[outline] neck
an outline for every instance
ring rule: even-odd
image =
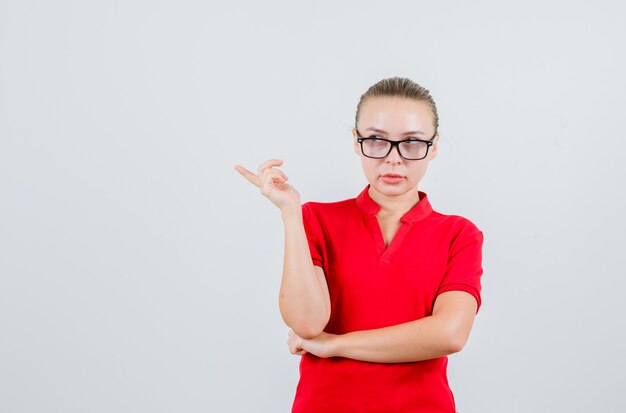
[[[368,191],[369,197],[381,207],[377,215],[386,216],[402,216],[416,205],[420,201],[419,197],[418,188],[416,187],[409,191],[403,194],[390,196],[381,193],[376,190],[371,185]]]

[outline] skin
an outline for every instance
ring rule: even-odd
[[[361,163],[364,174],[370,186],[369,196],[382,207],[377,217],[384,219],[394,217],[400,218],[404,213],[412,208],[419,200],[417,189],[419,183],[425,174],[430,161],[436,158],[439,138],[439,134],[434,138],[435,143],[431,146],[425,159],[419,160],[405,160],[399,154],[396,146],[385,159],[373,159],[364,156],[356,139],[356,128],[352,128],[354,153],[361,158]],[[371,98],[363,102],[357,124],[358,130],[362,137],[368,137],[375,135],[392,140],[400,140],[412,137],[427,140],[433,136],[435,129],[431,110],[425,102],[402,98]],[[399,184],[387,184],[380,177],[387,173],[401,174],[404,178]],[[422,131],[422,134],[402,135],[408,131]],[[381,133],[372,131],[368,128],[375,128],[387,132]]]
[[[331,305],[327,282],[323,268],[313,265],[303,224],[302,209],[299,193],[290,185],[286,182],[288,177],[276,167],[282,164],[282,160],[271,159],[261,164],[257,175],[240,165],[235,165],[235,169],[253,184],[259,188],[261,193],[280,208],[284,223],[285,237],[283,271],[279,295],[279,306],[283,321],[297,333],[301,338],[314,338],[321,333],[329,321],[331,312]]]
[[[365,361],[386,363],[411,362],[440,357],[461,351],[467,341],[475,318],[477,303],[472,295],[463,291],[448,291],[439,295],[435,301],[432,315],[405,323],[378,329],[357,331],[339,335],[323,332],[313,337],[302,337],[290,329],[287,342],[290,352],[295,355],[302,355],[308,352],[319,357],[344,357]],[[364,156],[356,139],[356,129],[352,129],[354,153],[360,157],[363,171],[370,186],[369,196],[381,206],[377,217],[387,245],[401,226],[399,219],[419,201],[418,186],[427,169],[429,162],[436,157],[439,138],[437,134],[426,158],[419,160],[406,160],[399,155],[396,147],[384,159],[373,159]],[[368,99],[362,104],[357,126],[362,137],[368,137],[374,134],[392,140],[400,140],[412,137],[428,140],[434,135],[433,113],[425,102],[399,97],[377,97]],[[267,196],[279,207],[288,209],[291,202],[299,202],[299,196],[289,191],[273,191],[272,185],[286,185],[286,175],[270,167],[283,161],[269,160],[259,170],[259,178],[237,164],[236,169],[249,180],[262,188],[262,193]],[[392,184],[385,183],[381,178],[386,172],[404,176],[400,183]],[[422,131],[423,134],[403,135],[408,131]],[[373,132],[368,128],[375,128],[385,132]]]

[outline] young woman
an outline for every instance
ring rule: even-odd
[[[292,354],[301,355],[300,372],[292,412],[436,412],[455,413],[455,401],[447,380],[447,355],[458,352],[464,347],[481,303],[481,287],[483,234],[470,220],[458,215],[445,215],[433,210],[426,193],[417,189],[430,161],[436,157],[439,138],[437,109],[429,91],[408,79],[395,77],[377,82],[362,95],[356,111],[353,146],[360,159],[368,184],[356,197],[334,202],[300,202],[299,194],[287,181],[287,177],[278,167],[283,160],[272,159],[259,166],[258,176],[239,165],[234,167],[281,210],[285,228],[284,268],[279,300],[281,315],[290,328],[288,344]]]

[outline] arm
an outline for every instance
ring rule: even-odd
[[[364,361],[384,363],[415,362],[440,357],[461,351],[469,336],[477,310],[477,300],[470,294],[463,291],[447,291],[439,295],[434,303],[433,315],[416,320],[392,326],[376,329],[351,332],[341,335],[323,333],[312,339],[303,339],[291,336],[289,340],[290,348],[293,354],[301,354],[301,350],[310,352],[320,357],[344,357]]]
[[[338,356],[373,362],[393,363],[402,362],[412,362],[440,357],[461,351],[467,341],[476,314],[477,302],[473,296],[463,291],[449,291],[439,295],[436,299],[432,315],[424,318],[401,324],[378,329],[352,332],[337,337],[336,352]]]
[[[299,336],[303,338],[313,338],[321,333],[329,321],[331,308],[329,292],[325,276],[322,268],[313,264],[303,224],[301,205],[296,207],[287,207],[281,210],[285,228],[285,237],[283,275],[280,290],[279,304],[282,317],[286,324]]]
[[[314,265],[305,230],[299,193],[291,185],[287,184],[287,176],[280,170],[274,167],[283,163],[281,159],[270,159],[260,166],[258,176],[240,165],[235,165],[235,169],[249,181],[259,188],[262,194],[280,208],[285,226],[285,248],[284,265],[279,298],[279,306],[284,322],[303,337],[314,337],[320,334],[330,319],[331,306],[328,288],[324,274],[323,269]]]

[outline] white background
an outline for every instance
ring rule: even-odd
[[[299,357],[288,353],[287,330],[278,311],[278,293],[282,271],[283,229],[279,210],[232,168],[237,162],[254,171],[269,158],[285,159],[282,169],[305,201],[334,201],[356,196],[367,185],[349,135],[359,97],[373,83],[390,76],[405,76],[429,88],[439,108],[441,138],[439,152],[420,185],[438,212],[466,216],[484,232],[483,304],[466,348],[450,357],[449,378],[460,413],[521,412],[626,412],[623,301],[626,273],[625,166],[626,73],[624,7],[619,1],[434,2],[390,1],[209,2],[205,1],[0,1],[0,412],[289,412],[297,383]]]

